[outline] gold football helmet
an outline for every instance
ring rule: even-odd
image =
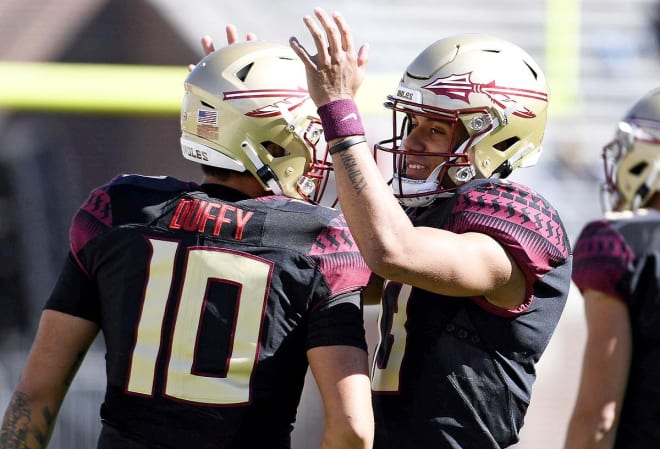
[[[316,108],[308,94],[304,66],[295,53],[287,46],[263,42],[250,41],[230,45],[213,52],[202,59],[185,79],[185,92],[181,114],[181,147],[184,158],[206,165],[242,172],[247,171],[260,181],[265,189],[274,193],[320,203],[332,169]],[[268,152],[267,147],[274,143],[282,148],[281,154]]]
[[[660,87],[652,90],[639,99],[619,123],[614,139],[603,148],[603,155],[605,174],[605,182],[602,187],[602,204],[604,212],[632,210],[645,206],[655,192],[660,192]]]
[[[542,70],[528,54],[516,45],[498,38],[476,34],[462,34],[439,40],[423,50],[407,68],[401,79],[396,93],[387,97],[386,107],[393,110],[393,138],[378,143],[375,148],[393,154],[393,190],[403,205],[412,207],[428,205],[439,196],[449,194],[458,186],[474,178],[506,177],[516,168],[535,165],[541,151],[541,143],[545,129],[549,95],[549,88]],[[464,134],[456,132],[456,126],[462,126],[467,132],[467,138],[460,142],[454,140],[449,151],[445,153],[416,152],[414,157],[431,156],[443,156],[445,161],[425,180],[415,180],[405,177],[405,157],[413,154],[404,148],[412,114],[451,123],[453,136]]]

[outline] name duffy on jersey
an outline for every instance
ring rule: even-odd
[[[224,224],[229,224],[233,231],[233,238],[241,241],[245,227],[254,214],[253,212],[244,210],[229,204],[220,203],[199,199],[182,198],[179,201],[172,217],[168,225],[170,229],[212,234],[214,236],[219,236]]]

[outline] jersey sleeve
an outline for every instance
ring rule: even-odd
[[[58,279],[52,292],[45,305],[45,309],[55,310],[89,320],[100,324],[100,305],[95,283],[85,274],[70,253],[64,263]]]
[[[367,347],[364,327],[361,297],[359,292],[351,292],[336,296],[322,303],[311,312],[308,328],[307,348],[308,350],[314,347],[334,345],[342,345],[358,347],[366,351]]]
[[[627,273],[631,272],[633,268],[634,253],[621,234],[616,231],[606,220],[600,220],[589,223],[582,231],[575,244],[572,278],[577,287],[582,291],[589,289],[593,289],[623,300],[625,299],[617,287]]]
[[[311,246],[308,256],[314,259],[329,290],[328,297],[318,299],[310,314],[307,344],[308,349],[319,346],[340,345],[352,346],[367,350],[364,326],[361,292],[368,283],[371,273],[360,253],[342,214],[333,212],[337,214],[317,236]]]
[[[371,272],[360,254],[354,239],[348,228],[344,217],[340,214],[316,237],[308,255],[315,259],[331,291],[331,296],[364,289],[369,281]]]
[[[514,259],[526,277],[528,287],[527,300],[516,312],[523,311],[533,298],[533,286],[536,281],[555,268],[565,263],[570,258],[570,247],[565,230],[557,212],[544,198],[527,188],[516,183],[481,183],[474,188],[459,193],[458,198],[448,222],[447,229],[455,233],[477,232],[489,235],[501,244]]]

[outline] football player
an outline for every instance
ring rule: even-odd
[[[380,305],[380,339],[371,373],[376,430],[375,449],[463,448],[498,449],[516,444],[529,402],[537,363],[547,345],[562,313],[570,286],[571,257],[568,239],[558,213],[538,192],[505,179],[517,168],[533,165],[538,159],[545,127],[549,90],[542,70],[526,52],[509,42],[489,36],[465,34],[443,38],[425,48],[407,67],[395,92],[387,98],[386,107],[393,111],[393,137],[376,145],[377,151],[392,158],[393,177],[389,186],[371,155],[354,98],[365,71],[369,47],[356,47],[344,17],[316,9],[314,15],[303,18],[316,46],[313,56],[293,37],[289,43],[307,66],[308,89],[317,106],[334,164],[340,204],[365,261],[375,273],[387,279]]]
[[[308,365],[316,381],[323,401],[325,422],[321,448],[371,448],[373,430],[366,347],[360,293],[370,274],[339,211],[319,205],[331,172],[321,126],[307,91],[303,64],[289,46],[243,41],[213,52],[196,65],[186,79],[181,116],[181,149],[183,157],[201,165],[205,177],[201,184],[171,178],[122,175],[93,191],[74,217],[70,234],[70,253],[43,312],[39,329],[25,368],[5,414],[0,437],[0,448],[45,448],[67,389],[84,355],[100,330],[106,345],[107,390],[101,409],[102,429],[98,444],[99,449],[140,448],[290,448],[292,431]]]
[[[573,279],[583,296],[588,330],[579,389],[566,439],[565,449],[607,448],[628,449],[660,447],[660,390],[658,383],[660,370],[660,88],[656,88],[639,99],[619,123],[614,139],[603,148],[605,179],[602,190],[604,218],[587,223],[575,243]]]

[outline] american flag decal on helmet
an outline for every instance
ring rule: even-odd
[[[548,101],[548,94],[545,92],[510,87],[498,86],[494,80],[488,83],[475,83],[471,81],[472,72],[461,74],[453,74],[447,77],[441,78],[437,78],[430,83],[422,87],[432,92],[437,95],[442,95],[453,99],[462,101],[469,104],[469,98],[471,94],[484,94],[489,97],[492,102],[503,109],[510,111],[514,115],[524,118],[533,118],[537,116],[526,107],[518,103],[513,97],[524,97],[546,102]]]
[[[217,126],[218,115],[218,111],[198,109],[197,114],[197,124]]]
[[[289,89],[270,89],[248,90],[224,92],[223,99],[227,101],[260,98],[273,98],[280,99],[270,104],[248,112],[245,115],[252,117],[273,117],[281,114],[283,109],[290,111],[295,109],[300,106],[310,98],[307,90],[303,88],[299,88],[295,90]]]

